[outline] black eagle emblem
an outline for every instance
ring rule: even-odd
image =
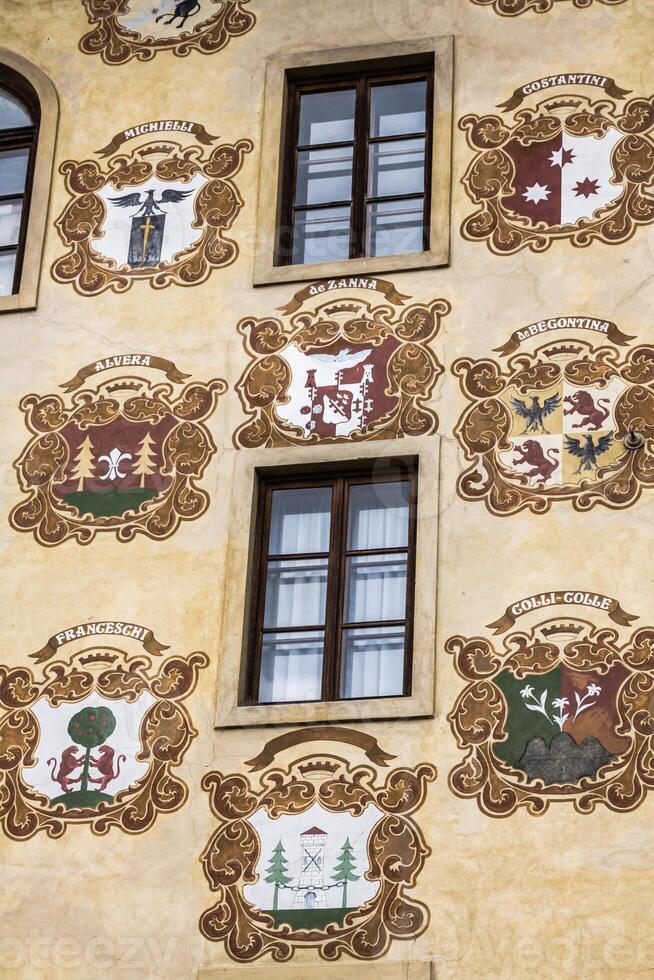
[[[598,458],[608,450],[613,441],[613,431],[599,437],[596,444],[591,434],[585,435],[583,444],[581,438],[575,438],[569,435],[565,435],[565,449],[572,455],[578,458],[580,462],[575,474],[594,470],[597,474],[598,466]]]
[[[521,400],[514,397],[511,398],[511,406],[518,416],[525,420],[525,426],[522,435],[532,432],[537,433],[548,434],[544,424],[544,419],[557,409],[561,403],[561,395],[558,393],[548,398],[541,404],[539,395],[533,396],[530,406]]]
[[[193,193],[193,190],[182,191],[170,188],[163,191],[160,196],[158,201],[155,200],[155,190],[145,190],[145,200],[142,200],[141,191],[125,195],[121,197],[109,198],[110,202],[118,207],[127,208],[138,208],[134,216],[141,215],[145,216],[154,215],[155,211],[165,213],[164,209],[159,205],[178,204]]]

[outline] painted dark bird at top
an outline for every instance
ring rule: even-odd
[[[587,434],[583,437],[575,438],[569,435],[565,435],[565,449],[572,455],[578,458],[580,462],[575,474],[594,470],[597,474],[598,466],[598,458],[608,450],[613,440],[613,432],[608,433],[599,437],[596,444],[591,434]],[[581,438],[585,440],[582,444]]]
[[[168,25],[172,24],[174,20],[179,20],[179,24],[173,25],[178,28],[183,28],[187,19],[198,13],[201,8],[200,0],[180,0],[175,4],[172,12],[165,11],[154,19],[157,23],[163,20],[164,24]],[[153,13],[158,12],[153,9]]]
[[[541,404],[539,395],[533,396],[530,406],[523,401],[514,397],[511,398],[511,406],[518,416],[525,420],[525,427],[521,435],[533,432],[547,433],[543,420],[558,408],[561,403],[561,395],[558,393],[549,397]]]
[[[125,195],[121,197],[109,198],[110,203],[123,208],[138,208],[134,216],[141,215],[145,216],[154,215],[156,211],[166,213],[160,205],[175,204],[179,203],[192,194],[193,190],[182,191],[170,188],[164,190],[161,194],[158,201],[155,200],[155,190],[151,189],[145,191],[145,200],[142,200],[141,191]]]

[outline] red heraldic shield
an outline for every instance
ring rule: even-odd
[[[612,159],[613,148],[624,137],[617,129],[610,129],[599,138],[593,135],[577,137],[564,132],[547,140],[526,144],[514,139],[504,147],[514,167],[513,194],[503,198],[503,204],[514,212],[527,218],[535,224],[543,223],[547,226],[576,223],[581,219],[590,219],[602,208],[614,201],[623,191],[623,187],[615,180]]]

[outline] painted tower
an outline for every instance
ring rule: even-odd
[[[324,870],[327,833],[315,825],[300,835],[301,867],[298,889],[294,898],[293,907],[310,909],[327,907]]]

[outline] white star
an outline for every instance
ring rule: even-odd
[[[522,195],[526,200],[527,202],[538,203],[544,200],[547,201],[551,192],[547,185],[542,185],[536,183],[530,187],[528,185],[526,190]]]

